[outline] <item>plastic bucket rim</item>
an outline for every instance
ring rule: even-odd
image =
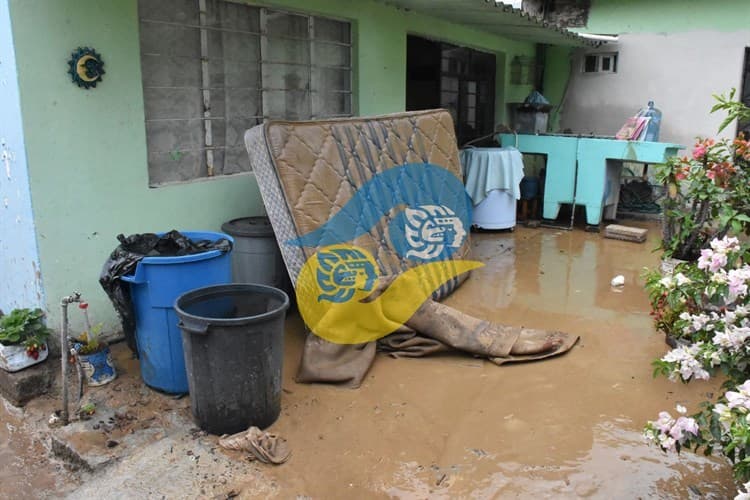
[[[208,326],[238,326],[262,322],[280,316],[289,308],[290,300],[287,293],[277,287],[254,283],[232,283],[228,284],[213,285],[192,290],[178,296],[174,303],[173,307],[179,318],[184,317],[194,322]],[[257,315],[238,318],[209,318],[195,315],[185,312],[180,303],[197,297],[191,297],[194,295],[204,299],[227,291],[240,291],[244,289],[267,292],[278,297],[283,298],[283,302],[277,307],[270,311]]]
[[[274,237],[274,231],[268,216],[248,216],[246,217],[240,217],[224,222],[221,227],[222,231],[234,237],[247,238],[269,238]],[[231,227],[232,224],[238,221],[248,220],[246,219],[264,219],[268,221],[268,224],[263,226],[258,226],[256,230],[244,230]]]

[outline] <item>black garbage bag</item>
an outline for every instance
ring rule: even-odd
[[[137,355],[137,344],[135,334],[135,319],[129,286],[119,278],[123,276],[134,274],[139,261],[145,257],[160,256],[165,257],[189,255],[214,250],[225,252],[231,251],[232,245],[230,240],[222,238],[215,241],[207,240],[192,240],[175,229],[161,236],[153,233],[134,234],[126,237],[120,233],[117,237],[120,245],[112,252],[102,268],[99,280],[102,287],[109,297],[120,318],[124,335],[129,348]]]

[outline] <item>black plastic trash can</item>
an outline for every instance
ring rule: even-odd
[[[174,307],[180,321],[192,411],[196,424],[207,432],[219,435],[239,432],[251,426],[266,428],[276,421],[280,412],[284,321],[289,299],[285,292],[273,287],[255,284],[231,284],[212,286],[193,290],[178,297]]]

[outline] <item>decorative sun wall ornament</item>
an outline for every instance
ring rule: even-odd
[[[101,81],[105,72],[103,68],[104,64],[100,55],[93,48],[85,47],[79,47],[71,54],[71,58],[68,62],[69,68],[68,72],[71,76],[73,82],[84,89],[88,89],[92,87],[96,87],[97,83]]]

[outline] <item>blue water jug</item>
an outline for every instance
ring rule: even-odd
[[[646,127],[643,140],[651,142],[657,142],[659,139],[659,132],[662,115],[661,111],[655,108],[653,101],[649,101],[646,108],[641,110],[637,115],[641,117],[648,117],[650,119]]]

